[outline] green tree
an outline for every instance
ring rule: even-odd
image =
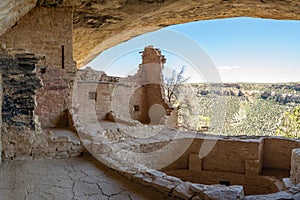
[[[206,131],[208,131],[210,124],[210,118],[206,116],[199,115],[198,120],[196,122],[196,130],[201,132]]]
[[[284,113],[283,120],[281,124],[276,131],[276,135],[281,136],[289,137],[292,138],[296,138],[300,136],[300,107],[298,106],[299,107],[295,107],[292,111]]]

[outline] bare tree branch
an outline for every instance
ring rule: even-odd
[[[172,71],[172,75],[168,77],[169,76],[165,76],[164,79],[165,82],[164,87],[166,92],[166,96],[167,100],[170,105],[174,102],[173,101],[177,100],[178,87],[179,85],[184,83],[188,81],[189,79],[190,78],[185,78],[183,74],[185,73],[186,66],[182,66],[182,67],[179,73],[177,73],[175,69]]]

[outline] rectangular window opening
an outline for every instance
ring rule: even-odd
[[[89,92],[88,95],[89,100],[92,100],[97,101],[97,92]]]
[[[140,111],[139,105],[134,105],[134,111],[136,112]]]
[[[219,181],[220,186],[221,185],[230,186],[230,181],[225,180],[227,181],[224,180],[223,180]]]

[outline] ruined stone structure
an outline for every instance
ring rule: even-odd
[[[69,94],[76,71],[76,65],[73,59],[72,29],[73,23],[72,12],[72,8],[34,8],[16,23],[18,24],[12,28],[0,37],[0,43],[6,48],[21,48],[36,54],[41,54],[45,56],[45,62],[44,64],[46,68],[41,76],[43,84],[43,87],[37,91],[37,102],[38,106],[36,112],[43,128],[55,127],[61,123],[67,123],[61,121],[62,116],[64,111],[67,110],[70,103]]]
[[[100,128],[94,124],[102,119],[112,110],[120,112],[112,116],[121,116],[119,121],[130,128],[134,125],[141,127],[141,134],[148,127],[135,122],[150,123],[149,115],[152,105],[157,104],[166,109],[163,100],[150,99],[149,91],[155,90],[157,96],[164,96],[160,86],[161,75],[157,73],[161,69],[165,60],[157,49],[151,48],[145,49],[152,57],[144,59],[136,76],[124,79],[109,77],[102,73],[95,76],[89,87],[96,88],[90,93],[84,93],[73,89],[80,86],[80,80],[74,85],[77,69],[104,50],[138,35],[170,25],[198,20],[243,16],[282,19],[300,19],[300,1],[281,0],[283,1],[254,0],[226,1],[219,0],[209,1],[139,0],[103,1],[75,0],[3,0],[0,4],[0,31],[1,113],[1,137],[0,144],[1,160],[55,158],[77,156],[85,151],[83,145],[99,160],[108,166],[114,168],[131,181],[148,187],[172,198],[185,199],[221,199],[225,197],[229,199],[300,199],[299,170],[299,140],[290,140],[279,138],[220,138],[215,147],[207,157],[198,158],[199,147],[204,141],[201,135],[190,137],[184,132],[179,138],[174,138],[175,130],[161,129],[159,134],[148,138],[128,137],[118,137],[114,142],[115,146],[109,141],[112,134],[125,134],[119,129],[114,129],[110,123],[104,124]],[[169,165],[162,169],[165,173],[154,170],[130,160],[125,161],[126,156],[120,157],[117,153],[130,151],[150,153],[173,141],[179,143],[196,138],[182,155]],[[129,91],[133,92],[128,97],[125,112],[120,109],[120,102],[114,102]],[[244,186],[211,186],[188,182],[189,181],[210,184],[238,184]],[[74,96],[82,96],[86,104],[77,105]],[[95,99],[104,103],[95,109]],[[271,194],[244,196],[244,189],[246,195],[279,192]],[[201,174],[201,179],[194,180],[194,174]],[[259,188],[246,183],[261,183]],[[206,140],[213,141],[217,138],[204,136]],[[115,91],[119,87],[123,94]],[[136,96],[145,98],[137,101]],[[135,86],[133,90],[123,89]],[[161,160],[151,164],[160,164]],[[107,106],[112,104],[113,110]],[[86,108],[80,110],[77,106]],[[77,134],[82,137],[80,141]],[[116,95],[112,99],[111,94]],[[178,178],[169,175],[176,175]]]
[[[72,134],[66,129],[61,136],[52,131],[47,129],[42,129],[39,117],[36,113],[39,105],[36,101],[36,97],[43,88],[43,81],[42,77],[45,69],[44,62],[39,62],[45,58],[20,49],[9,49],[7,50],[2,50],[0,58],[2,95],[1,93],[2,103],[1,140],[1,152],[3,152],[2,159],[19,159],[40,158],[47,157],[51,158],[56,157],[69,157],[70,155],[79,156],[84,149],[78,138],[74,139]]]
[[[219,139],[211,152],[205,157],[200,160],[198,153],[198,149],[200,149],[204,139],[198,138],[195,139],[190,147],[181,158],[164,169],[168,174],[176,176],[184,180],[192,182],[208,184],[217,184],[224,180],[229,181],[230,185],[244,185],[245,195],[256,194],[266,194],[281,191],[283,186],[280,179],[290,176],[291,162],[291,153],[294,148],[299,148],[300,143],[298,141],[288,140],[277,138],[249,138],[242,139],[238,138]]]
[[[79,78],[77,82],[77,88],[73,88],[79,93],[85,93],[85,94],[80,101],[81,104],[94,103],[97,117],[99,121],[107,119],[107,114],[112,112],[118,116],[122,116],[124,118],[136,120],[144,124],[155,124],[164,123],[167,114],[168,106],[165,101],[164,96],[163,80],[162,71],[165,60],[164,56],[162,56],[160,51],[151,46],[147,46],[142,53],[142,61],[136,74],[125,78],[107,76],[104,72],[98,72],[88,68],[83,70],[79,70],[78,74]],[[172,115],[169,112],[168,115]]]
[[[32,54],[20,51],[18,52],[12,52],[2,51],[0,64],[1,70],[1,82],[2,92],[1,96],[2,112],[2,117],[1,126],[2,130],[1,139],[2,147],[1,149],[4,153],[3,157],[7,158],[16,156],[19,157],[25,155],[29,155],[31,151],[30,144],[38,137],[39,127],[34,118],[35,98],[35,91],[41,87],[41,84],[39,79],[34,71],[36,67],[35,66],[39,60]],[[18,150],[14,151],[16,145],[18,146]],[[25,145],[19,145],[23,143]]]

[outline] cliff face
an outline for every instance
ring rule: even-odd
[[[7,31],[10,27],[14,26],[19,19],[23,16],[36,5],[37,0],[1,0],[0,5],[0,36]]]
[[[200,1],[188,0],[177,1],[175,0],[37,0],[3,0],[0,4],[0,35],[15,24],[17,20],[30,10],[34,5],[42,7],[72,7],[74,10],[73,32],[74,58],[78,63],[78,68],[88,62],[104,50],[139,35],[159,29],[166,26],[200,20],[245,16],[278,19],[300,19],[300,1],[283,0],[279,1],[269,0],[198,0]]]
[[[244,16],[264,18],[283,19],[300,19],[300,2],[296,1],[282,0],[284,1],[252,0],[202,0],[198,1],[190,0],[179,1],[173,0],[127,0],[109,1],[105,0],[97,1],[90,1],[82,1],[82,4],[75,9],[74,18],[74,58],[78,63],[78,67],[88,62],[104,50],[142,34],[149,32],[171,25],[201,20]]]
[[[180,88],[180,94],[182,105],[181,113],[182,117],[182,126],[191,129],[203,131],[203,127],[209,126],[209,132],[215,132],[219,125],[223,127],[222,134],[237,135],[245,134],[246,135],[274,135],[280,124],[282,123],[284,115],[300,105],[300,94],[299,83],[275,84],[255,84],[251,83],[229,84],[200,84],[186,85]],[[220,104],[224,105],[219,108],[215,107]]]

